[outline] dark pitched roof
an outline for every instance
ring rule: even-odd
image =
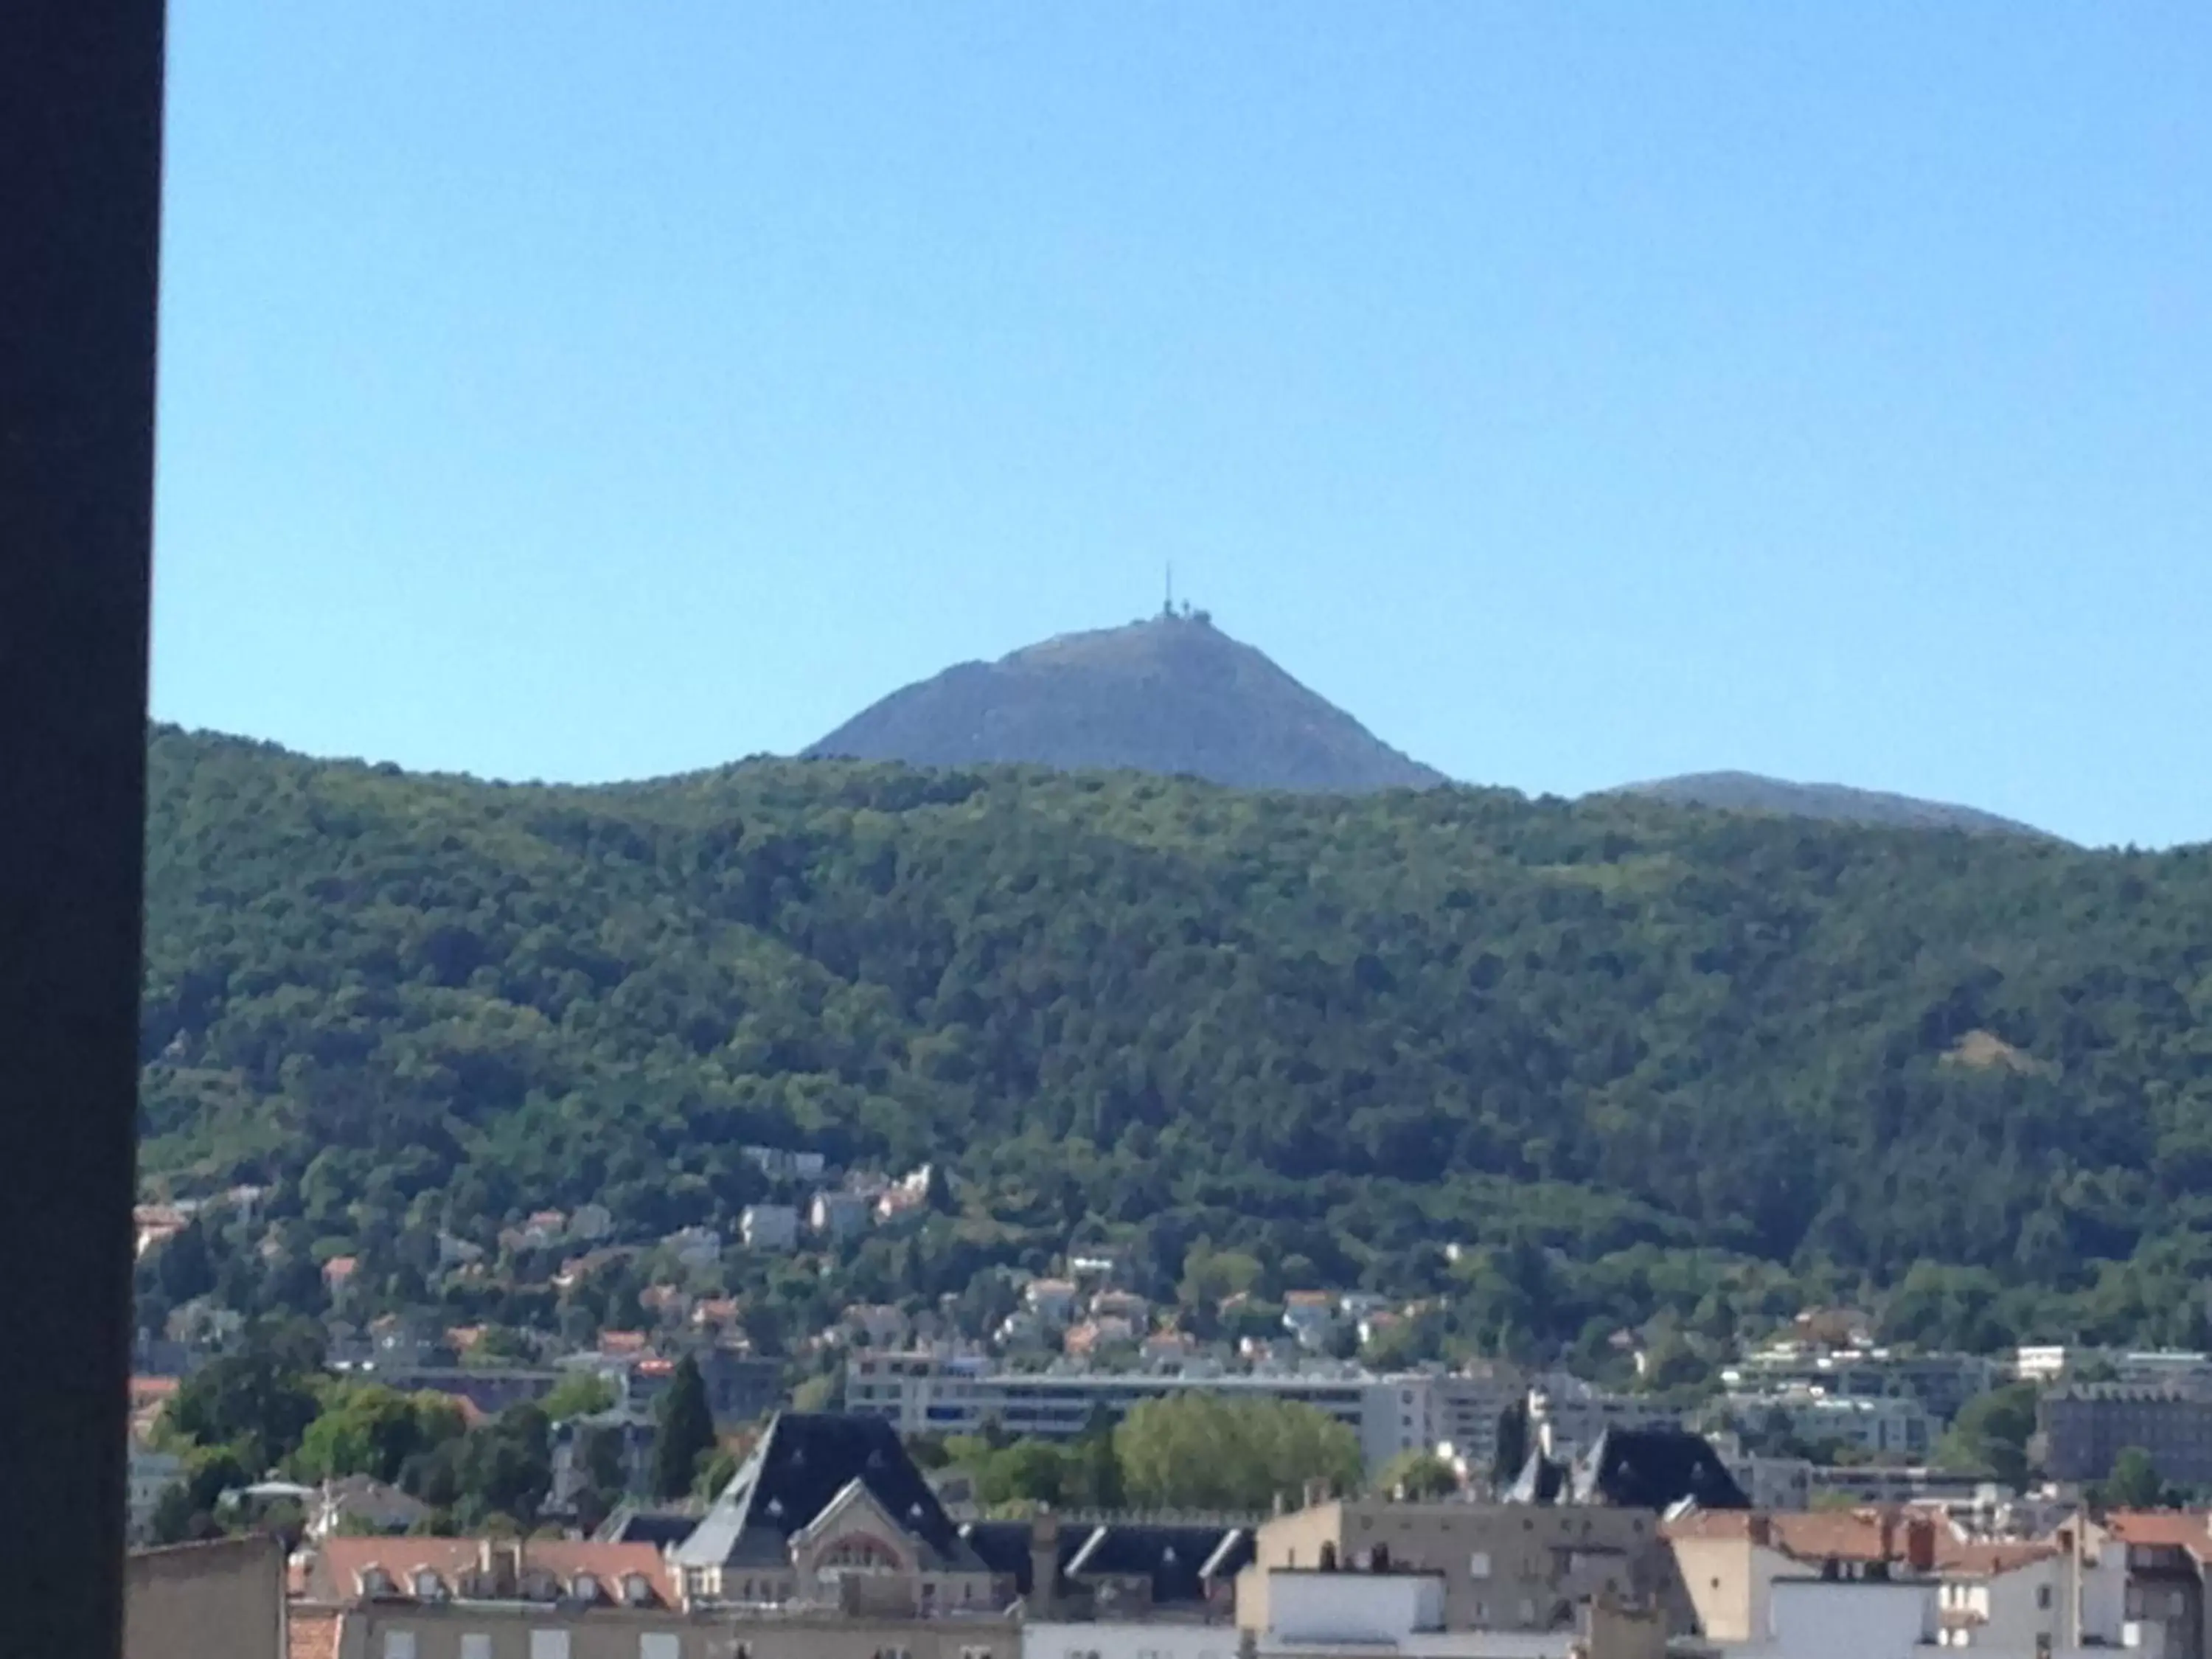
[[[858,1480],[884,1512],[942,1565],[980,1567],[890,1424],[877,1419],[844,1415],[784,1413],[774,1419],[747,1459],[700,1522],[671,1554],[679,1566],[763,1565],[787,1561],[789,1536],[812,1522],[848,1486]]]
[[[1149,1579],[1154,1605],[1205,1601],[1208,1582],[1231,1579],[1253,1559],[1254,1540],[1249,1528],[1212,1525],[1159,1525],[1110,1521],[1065,1522],[1060,1529],[1055,1556],[1063,1581],[1106,1577]],[[1026,1596],[1034,1592],[1030,1522],[1021,1521],[976,1521],[962,1527],[962,1535],[990,1571],[1012,1577],[1018,1594]]]
[[[1598,1504],[1663,1512],[1686,1498],[1705,1510],[1749,1508],[1749,1501],[1705,1437],[1676,1428],[1607,1429],[1572,1463],[1534,1454],[1506,1497],[1508,1502],[1525,1504]]]
[[[647,1509],[625,1504],[613,1511],[593,1535],[599,1541],[645,1543],[664,1549],[683,1542],[699,1526],[702,1516],[691,1510]]]
[[[1148,1579],[1154,1606],[1206,1600],[1207,1589],[1206,1569],[1218,1559],[1233,1559],[1237,1553],[1230,1534],[1243,1534],[1245,1559],[1250,1559],[1249,1534],[1240,1528],[1219,1527],[1109,1523],[1097,1527],[1066,1566],[1067,1576],[1079,1580],[1097,1577]]]

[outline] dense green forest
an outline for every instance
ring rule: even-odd
[[[727,1221],[764,1188],[740,1146],[804,1146],[890,1168],[949,1162],[961,1210],[876,1251],[890,1292],[957,1290],[996,1261],[1042,1264],[1074,1238],[1118,1241],[1156,1285],[1173,1287],[1194,1243],[1257,1258],[1277,1290],[1304,1280],[1448,1297],[1452,1340],[1473,1348],[1562,1346],[1659,1310],[1717,1338],[1815,1296],[1873,1300],[1893,1338],[1990,1346],[2018,1337],[2201,1341],[2212,1244],[2212,852],[2092,853],[2039,841],[1727,815],[1623,796],[1569,803],[1466,787],[1350,799],[1250,793],[1163,778],[774,761],[597,790],[502,785],[305,759],[265,745],[161,729],[152,739],[143,1105],[146,1169],[185,1189],[255,1178],[307,1234],[374,1252],[438,1224],[480,1237],[528,1209],[597,1199],[639,1231]]]

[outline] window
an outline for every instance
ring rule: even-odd
[[[531,1631],[529,1639],[529,1659],[570,1659],[570,1642],[568,1632],[560,1630],[541,1630]]]
[[[444,1597],[445,1587],[442,1581],[434,1571],[426,1569],[416,1571],[411,1578],[412,1592],[416,1599],[428,1601],[441,1601]]]
[[[662,1632],[641,1633],[639,1638],[639,1659],[680,1659],[680,1638],[677,1634]]]
[[[589,1602],[595,1602],[600,1598],[600,1585],[596,1577],[589,1573],[581,1573],[575,1576],[571,1582],[571,1595],[576,1599]]]
[[[460,1636],[459,1659],[492,1659],[492,1638],[488,1632],[466,1632]]]
[[[416,1659],[416,1638],[411,1631],[393,1630],[386,1632],[383,1645],[383,1659]]]
[[[1477,1551],[1470,1554],[1468,1571],[1470,1579],[1486,1580],[1492,1575],[1492,1565],[1490,1554],[1486,1551]]]

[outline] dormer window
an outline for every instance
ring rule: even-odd
[[[633,1572],[624,1575],[623,1581],[623,1595],[626,1604],[634,1607],[648,1606],[654,1598],[651,1583],[641,1574]]]
[[[557,1598],[559,1593],[557,1583],[552,1574],[542,1569],[532,1569],[522,1575],[521,1593],[525,1600],[550,1601]]]
[[[394,1587],[391,1577],[381,1565],[371,1565],[362,1568],[358,1574],[360,1594],[366,1598],[376,1598],[392,1595]]]
[[[418,1600],[425,1601],[441,1601],[447,1598],[447,1589],[444,1582],[435,1571],[426,1568],[415,1571],[411,1579],[412,1595]]]
[[[576,1575],[571,1582],[571,1595],[574,1599],[587,1602],[597,1602],[600,1598],[601,1591],[599,1581],[595,1576],[587,1572]]]

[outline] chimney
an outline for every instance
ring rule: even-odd
[[[1913,1573],[1923,1576],[1932,1574],[1936,1567],[1936,1523],[1932,1516],[1914,1516],[1907,1522],[1905,1544],[1907,1562]]]
[[[1059,1563],[1060,1524],[1056,1514],[1048,1507],[1041,1508],[1032,1518],[1030,1541],[1031,1588],[1027,1604],[1032,1617],[1048,1618],[1056,1606]]]
[[[1886,1564],[1894,1559],[1896,1553],[1896,1516],[1887,1509],[1880,1512],[1879,1527],[1879,1559]]]
[[[1759,1547],[1771,1547],[1772,1529],[1771,1517],[1763,1511],[1755,1511],[1747,1517],[1747,1535],[1751,1544]]]
[[[1316,1478],[1310,1478],[1304,1483],[1303,1496],[1303,1506],[1307,1509],[1316,1508],[1328,1499],[1328,1485],[1325,1480]]]

